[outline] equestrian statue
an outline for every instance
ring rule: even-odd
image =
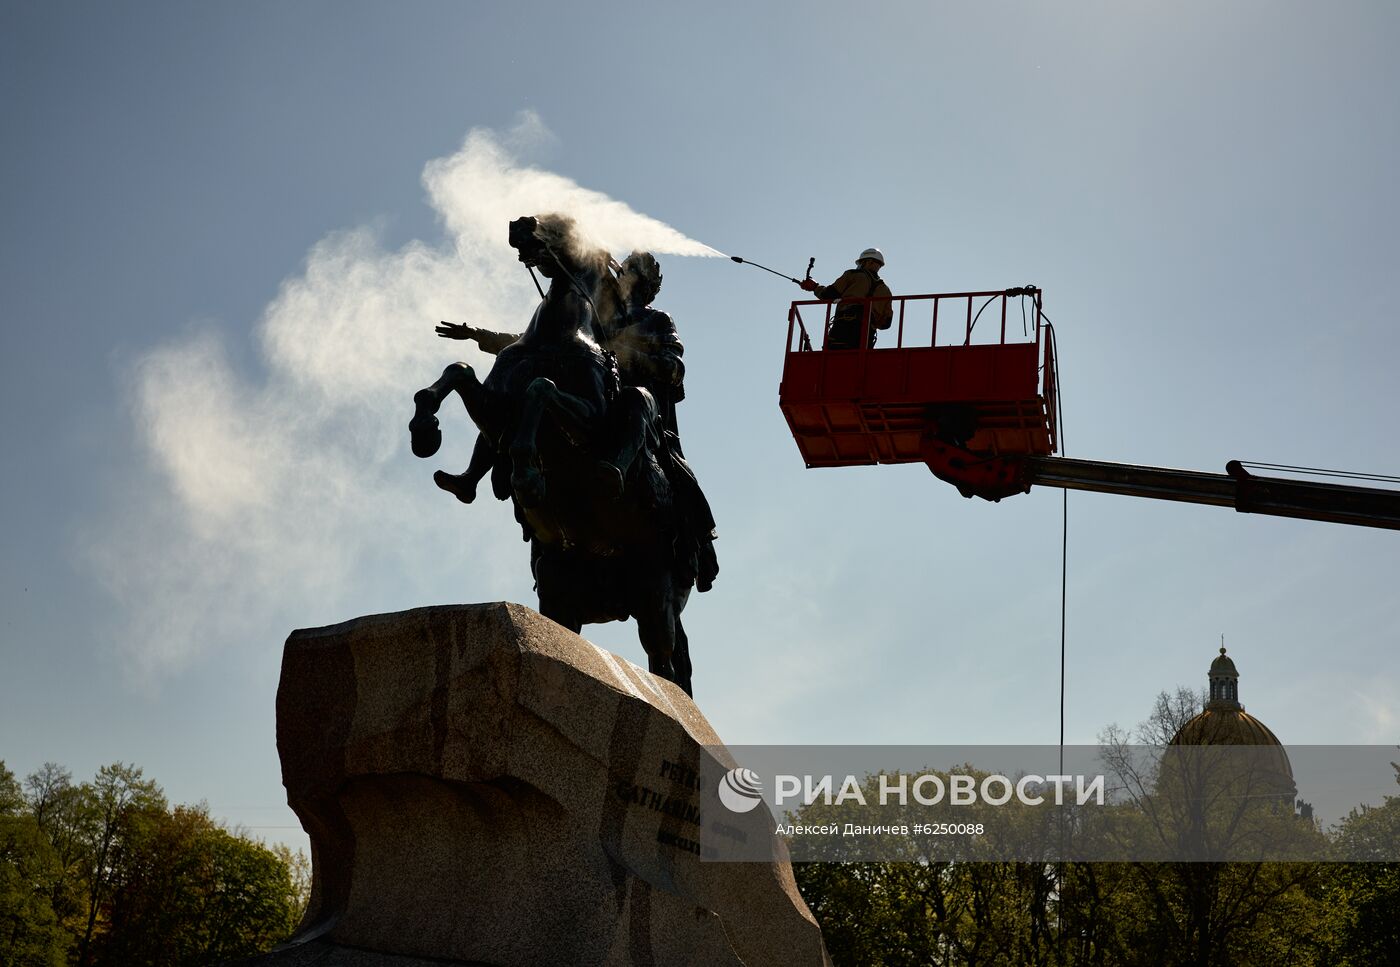
[[[675,405],[683,399],[683,349],[670,316],[650,306],[662,283],[659,265],[650,253],[634,252],[618,265],[606,252],[585,243],[568,216],[548,214],[511,221],[508,240],[524,264],[550,282],[525,331],[518,335],[444,321],[436,329],[441,337],[474,340],[496,359],[483,382],[466,362],[449,365],[437,381],[414,395],[415,412],[409,426],[413,453],[425,458],[437,453],[442,439],[436,414],[446,397],[456,391],[479,432],[470,463],[464,474],[434,473],[436,484],[465,503],[473,502],[480,482],[488,476],[495,497],[510,500],[531,550],[531,565],[541,613],[577,633],[586,624],[635,618],[650,670],[691,693],[691,660],[681,615],[693,587],[707,592],[719,570],[714,550],[715,524],[707,501],[680,448]]]

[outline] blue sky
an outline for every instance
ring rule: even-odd
[[[407,452],[409,398],[462,348],[431,336],[438,317],[518,330],[530,309],[528,278],[505,271],[504,232],[473,224],[537,170],[605,195],[716,249],[830,280],[867,244],[883,247],[896,294],[1040,284],[1059,335],[1069,455],[1219,471],[1231,457],[1394,474],[1397,335],[1389,286],[1399,254],[1399,14],[1391,3],[655,4],[337,3],[103,6],[9,2],[0,7],[0,275],[4,536],[0,567],[0,755],[20,775],[51,759],[85,776],[114,759],[138,762],[178,801],[207,800],[217,815],[293,843],[274,747],[273,705],[282,643],[290,629],[431,603],[511,599],[533,604],[526,557],[503,503],[461,507],[431,486],[432,469],[465,467],[471,428],[446,419],[443,455],[419,462]],[[699,703],[724,738],[736,743],[1036,743],[1057,738],[1060,493],[1042,490],[995,505],[965,501],[919,466],[805,471],[775,403],[790,285],[725,260],[670,256],[660,304],[678,319],[689,368],[682,437],[719,519],[721,580],[687,608]],[[1241,700],[1288,744],[1400,741],[1400,614],[1394,534],[1117,497],[1069,496],[1068,741],[1089,742],[1108,722],[1137,723],[1159,689],[1201,684],[1222,632],[1241,670]],[[631,626],[590,626],[589,638],[641,663]],[[423,178],[436,158],[478,163],[437,197]],[[471,131],[496,162],[463,152]]]

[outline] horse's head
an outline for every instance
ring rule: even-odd
[[[607,253],[584,241],[573,219],[566,215],[552,213],[519,218],[511,222],[509,228],[509,244],[517,250],[519,260],[527,265],[538,269],[545,277],[554,278],[560,270],[576,277],[585,274],[595,278],[602,273],[608,258]]]

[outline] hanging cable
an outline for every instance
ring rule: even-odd
[[[1062,495],[1061,613],[1060,629],[1059,706],[1059,741],[1058,754],[1059,774],[1064,775],[1065,724],[1067,668],[1067,565],[1068,519],[1067,507],[1068,489],[1063,489]],[[1060,386],[1057,342],[1053,324],[1044,313],[1037,296],[1036,305],[1038,319],[1044,320],[1052,369],[1054,403],[1052,415],[1055,421],[1057,447],[1063,455],[1065,451],[1063,427],[1063,404]],[[1060,848],[1057,866],[1057,888],[1062,889],[1065,845],[1063,810],[1061,811],[1059,834]]]
[[[1062,494],[1062,529],[1060,665],[1058,776],[1064,776],[1065,714],[1066,682],[1066,615],[1067,583],[1067,501],[1068,489],[1063,489]],[[1066,847],[1065,814],[1061,807],[1058,811],[1058,848],[1055,866],[1055,889],[1057,894],[1063,895]],[[1062,930],[1060,940],[1064,939]]]
[[[1061,621],[1060,626],[1060,670],[1058,775],[1065,775],[1064,759],[1066,691],[1066,618],[1067,586],[1067,501],[1068,489],[1063,489],[1062,495]],[[1062,808],[1059,812],[1059,848],[1057,860],[1057,888],[1062,890],[1065,848],[1064,812]]]

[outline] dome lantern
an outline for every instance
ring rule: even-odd
[[[1219,656],[1211,664],[1208,675],[1209,681],[1209,700],[1205,708],[1244,710],[1238,699],[1238,672],[1232,659],[1227,656],[1225,647],[1222,641]]]

